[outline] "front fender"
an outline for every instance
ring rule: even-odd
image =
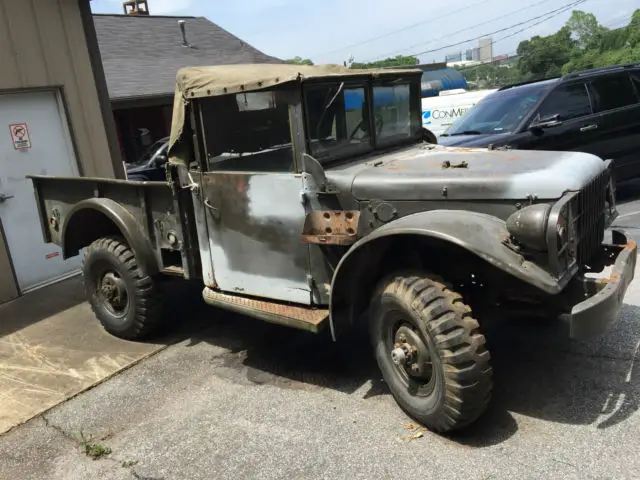
[[[133,251],[141,270],[148,275],[153,275],[159,273],[159,265],[151,244],[133,215],[122,206],[113,200],[106,198],[90,198],[79,202],[69,211],[64,222],[61,226],[61,234],[63,257],[68,258],[77,254],[79,249],[89,245],[78,245],[78,240],[73,238],[83,221],[88,221],[87,212],[104,215],[117,228]],[[89,243],[97,239],[92,237]],[[92,220],[98,220],[95,216]]]
[[[330,321],[332,332],[335,339],[334,318],[335,301],[343,278],[351,272],[351,268],[345,268],[351,258],[366,245],[370,245],[382,238],[399,235],[414,235],[428,237],[456,245],[476,255],[501,270],[550,294],[558,294],[563,286],[548,272],[537,265],[526,260],[520,255],[504,245],[503,240],[507,235],[504,221],[487,214],[461,210],[433,210],[409,215],[381,226],[370,234],[356,242],[340,260],[332,278],[330,304]]]

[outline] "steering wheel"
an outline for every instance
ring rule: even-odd
[[[378,135],[381,131],[384,125],[384,121],[382,115],[376,115],[375,121],[376,129],[376,135]],[[364,120],[361,120],[355,128],[350,135],[347,142],[351,142],[359,130],[363,128]]]

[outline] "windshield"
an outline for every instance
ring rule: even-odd
[[[143,154],[143,155],[133,162],[130,162],[129,165],[141,166],[146,164],[162,147],[166,147],[167,141],[168,143],[168,138],[164,138],[159,140],[158,140],[149,147]]]
[[[305,94],[306,119],[310,153],[318,159],[336,158],[372,150],[377,147],[413,137],[420,129],[420,115],[412,115],[411,88],[407,82],[390,85],[376,85],[371,89],[372,99],[365,87],[360,85],[348,85],[344,83],[307,87]]]
[[[546,85],[531,85],[492,93],[479,102],[464,115],[452,124],[443,136],[448,136],[470,134],[489,134],[508,133],[513,131],[530,111],[550,86]]]

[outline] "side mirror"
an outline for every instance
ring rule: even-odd
[[[559,114],[554,114],[538,118],[531,123],[529,127],[529,130],[535,133],[542,133],[543,129],[552,128],[562,125],[563,121],[559,120]]]

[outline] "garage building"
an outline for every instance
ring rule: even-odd
[[[0,142],[0,303],[8,301],[19,295],[66,276],[77,270],[80,258],[64,262],[57,246],[43,244],[31,182],[25,176],[31,174],[42,174],[72,176],[85,175],[109,177],[122,176],[122,162],[90,8],[90,0],[0,0]]]

